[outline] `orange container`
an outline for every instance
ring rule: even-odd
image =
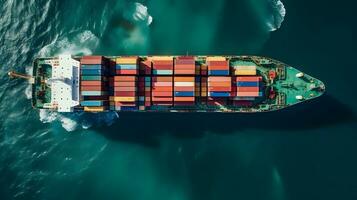
[[[174,77],[174,81],[177,82],[194,82],[195,80],[195,78],[193,77]]]
[[[79,83],[83,86],[88,86],[86,85],[91,86],[99,86],[103,85],[103,82],[101,81],[82,81]]]
[[[236,76],[236,81],[246,81],[251,82],[249,81],[254,82],[262,81],[262,77],[260,76],[238,76],[237,78]]]
[[[195,87],[193,86],[175,86],[174,89],[176,91],[194,91],[195,89]]]
[[[193,64],[189,65],[191,64],[179,64],[175,65],[175,70],[180,70],[191,69],[195,69],[195,65]]]
[[[259,92],[259,87],[237,87],[237,91],[240,92]]]
[[[174,97],[174,101],[177,102],[191,102],[195,101],[195,97]]]
[[[208,70],[229,70],[229,66],[208,66]]]
[[[172,97],[172,92],[164,92],[158,91],[160,92],[156,91],[153,91],[152,94],[152,96],[159,97]]]
[[[135,76],[114,76],[114,81],[136,81],[137,79],[137,77]]]
[[[173,100],[173,98],[171,97],[152,97],[152,101],[165,102],[172,102]]]
[[[227,87],[231,86],[231,83],[229,82],[210,82],[209,81],[208,86],[217,87],[215,86],[222,87]]]

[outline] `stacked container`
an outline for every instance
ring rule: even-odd
[[[191,56],[180,56],[182,57],[177,57],[175,60],[175,67],[174,74],[177,75],[195,75],[196,68],[195,63],[195,58]]]
[[[137,98],[136,91],[137,93],[137,77],[135,76],[114,76],[113,81],[114,79],[114,96],[110,96],[110,102],[111,110],[120,110],[124,111],[133,110],[137,110],[138,108],[136,104]]]
[[[208,75],[217,76],[229,75],[230,73],[230,71],[229,62],[225,60],[227,59],[224,57],[207,57],[206,59],[206,63],[208,67]]]
[[[138,57],[119,57],[121,58],[116,58],[116,75],[137,75],[138,73]]]
[[[240,97],[257,97],[262,96],[262,93],[260,91],[259,83],[262,81],[262,77],[260,76],[244,76],[238,77],[240,76],[236,77],[235,77],[237,95],[235,96]]]
[[[153,77],[152,78],[152,90],[151,97],[152,103],[153,105],[162,106],[172,106],[173,96],[172,97],[173,91],[172,80],[172,76],[155,76]]]
[[[230,97],[231,91],[231,77],[215,76],[212,76],[208,77],[208,105],[215,105],[220,104],[225,105],[226,103],[227,97]]]
[[[238,76],[245,75],[256,75],[256,67],[255,63],[248,61],[237,61],[235,62],[234,62],[232,67],[233,69],[233,74],[236,75],[240,75]]]
[[[190,106],[194,105],[195,101],[195,77],[174,77],[174,105],[177,106]]]
[[[153,75],[172,75],[173,73],[173,57],[167,57],[161,56],[163,57],[152,57],[153,71]]]
[[[145,110],[145,107],[151,106],[151,77],[139,77],[138,88],[138,96],[139,110]]]
[[[106,110],[106,106],[108,106],[107,81],[106,77],[108,70],[107,64],[102,56],[83,56],[80,62],[81,76],[80,89],[82,98],[80,104],[84,107],[84,111],[96,112],[100,112]]]

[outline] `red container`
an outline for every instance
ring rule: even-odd
[[[116,92],[121,91],[129,91],[133,92],[136,91],[136,87],[114,87],[114,91]]]
[[[158,65],[153,65],[153,69],[164,70],[172,70],[173,69],[173,65],[165,65],[162,64]]]
[[[116,75],[137,75],[138,74],[138,70],[136,69],[134,70],[116,70]]]
[[[82,81],[80,82],[81,86],[101,86],[105,84],[101,81]]]
[[[207,63],[210,67],[210,65],[213,66],[227,66],[228,67],[229,66],[229,62],[227,61],[208,61]]]
[[[102,91],[106,90],[106,88],[102,86],[81,86],[81,91]]]
[[[193,60],[196,58],[193,56],[179,56],[175,58],[177,59],[175,60],[187,60],[185,59],[189,60]]]
[[[135,91],[115,91],[114,94],[114,96],[120,96],[125,97],[130,96],[128,97],[133,97],[137,94],[136,93]]]
[[[116,87],[120,87],[121,85],[121,87],[128,86],[135,87],[136,86],[136,82],[114,82],[114,86]]]
[[[114,81],[136,81],[137,79],[137,77],[135,76],[114,76]]]
[[[152,102],[152,105],[157,106],[172,106],[172,103],[168,102]]]
[[[173,91],[173,87],[166,86],[156,87],[158,86],[154,87],[156,86],[152,87],[152,91],[163,91],[168,92]]]
[[[81,64],[85,64],[89,65],[92,64],[102,64],[103,62],[103,57],[101,56],[83,56],[80,61]]]
[[[213,91],[217,91],[218,92],[222,91],[223,92],[227,91],[231,91],[231,87],[208,87],[208,91],[212,92]]]

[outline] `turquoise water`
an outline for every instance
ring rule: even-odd
[[[356,110],[355,77],[356,33],[354,7],[353,2],[316,0],[312,2],[287,0],[219,0],[200,1],[196,0],[150,0],[146,1],[110,0],[97,1],[89,0],[81,2],[66,0],[61,1],[49,0],[1,0],[0,33],[0,190],[0,199],[150,199],[181,200],[214,199],[297,199],[357,199],[357,179]],[[7,70],[29,71],[32,60],[38,56],[52,56],[60,53],[117,55],[129,54],[252,54],[269,56],[290,64],[324,81],[327,87],[327,94],[319,99],[278,112],[252,115],[210,114],[145,114],[63,115],[33,110],[30,105],[28,84],[21,80],[9,80],[6,75]]]

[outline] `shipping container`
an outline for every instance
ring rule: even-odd
[[[206,62],[211,61],[226,61],[226,58],[222,56],[208,56],[210,57],[206,57]]]
[[[80,102],[81,106],[91,106],[89,107],[98,106],[106,106],[108,105],[108,101],[94,100],[88,100],[86,101],[82,101]]]
[[[113,101],[128,102],[132,102],[137,100],[137,97],[116,97],[112,96],[108,98],[110,99],[108,100]]]
[[[136,92],[134,91],[115,91],[114,94],[114,96],[132,96],[132,97],[136,95]]]
[[[260,93],[258,92],[239,92],[238,90],[237,95],[237,96],[242,97],[256,97],[260,96]]]
[[[237,87],[237,92],[259,92],[259,87]]]
[[[89,112],[103,112],[105,109],[105,107],[101,106],[97,107],[84,107],[84,111]]]
[[[230,96],[230,92],[208,92],[208,96],[213,97],[229,97]]]
[[[236,76],[236,81],[244,81],[253,82],[257,82],[262,81],[262,77],[260,76],[238,76],[237,78]]]
[[[137,84],[137,82],[129,81],[127,82],[114,82],[114,86],[116,87],[120,87],[121,85],[121,87],[128,86],[135,87]]]
[[[194,102],[195,101],[195,97],[176,97],[175,95],[174,100],[176,102]]]
[[[104,61],[102,56],[83,56],[80,61],[81,64],[84,65],[89,65],[94,64],[92,65],[98,64],[99,64],[99,65],[103,63],[103,61]]]
[[[114,81],[136,81],[137,79],[137,77],[135,76],[114,76]]]
[[[117,92],[122,91],[129,91],[134,92],[132,91],[137,91],[137,87],[114,87],[114,91],[116,92],[119,91]]]
[[[81,95],[84,96],[102,96],[107,94],[107,91],[81,91]]]
[[[81,87],[81,91],[101,91],[106,90],[106,87],[104,86],[81,86],[80,89]]]
[[[231,77],[215,76],[217,77],[208,77],[208,82],[231,82]]]
[[[137,70],[138,68],[138,66],[136,65],[122,64],[117,64],[116,66],[116,70]]]
[[[169,92],[165,91],[153,91],[152,94],[152,96],[159,97],[171,97],[172,95],[172,91],[167,91]]]
[[[80,69],[93,69],[100,70],[104,67],[101,65],[92,65],[82,64],[80,67]]]
[[[192,91],[176,91],[174,92],[175,94],[173,95],[177,96],[184,97],[190,97],[194,96],[194,92]]]
[[[137,75],[138,74],[138,70],[116,70],[116,75]]]
[[[209,70],[208,73],[208,75],[217,75],[215,76],[229,75],[229,70]]]
[[[138,61],[138,57],[136,56],[132,56],[134,57],[124,57],[116,58],[116,63],[127,64],[136,64]]]
[[[106,77],[100,76],[88,76],[84,75],[86,76],[81,76],[81,80],[84,81],[90,81],[94,80],[95,81],[99,81],[104,80],[102,81],[106,80]]]
[[[239,87],[259,87],[259,82],[238,82],[235,84]]]
[[[104,71],[99,69],[100,70],[96,69],[81,69],[81,74],[84,75],[103,75],[104,73]]]

